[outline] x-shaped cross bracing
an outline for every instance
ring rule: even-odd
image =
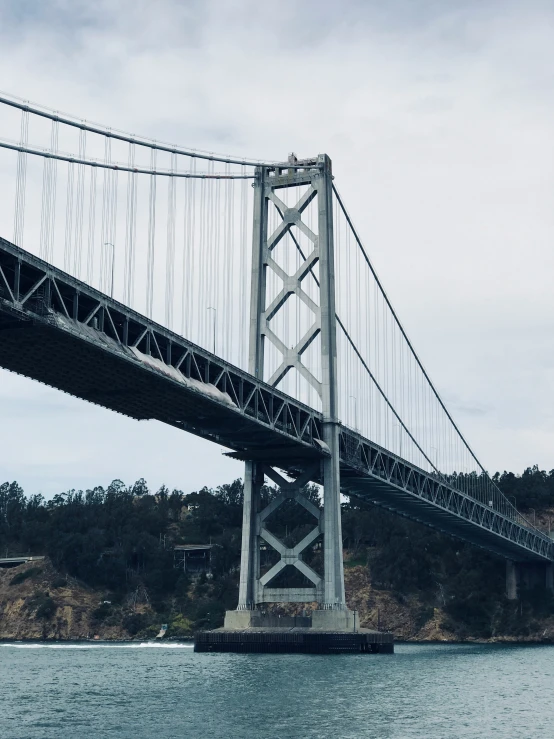
[[[284,282],[281,291],[265,309],[261,317],[261,333],[275,346],[282,356],[282,361],[269,380],[269,384],[277,386],[291,368],[295,368],[304,379],[308,381],[321,397],[321,383],[302,361],[302,355],[319,334],[321,330],[320,306],[309,296],[302,286],[302,282],[313,269],[319,260],[319,238],[302,220],[302,214],[317,194],[317,190],[311,185],[293,208],[288,208],[271,187],[267,188],[266,195],[274,204],[282,219],[281,223],[267,239],[264,254],[264,264]],[[314,314],[314,321],[294,347],[288,348],[268,325],[293,294],[297,296]],[[307,257],[302,254],[303,261],[294,275],[290,275],[273,259],[272,252],[284,236],[291,231],[292,226],[297,227],[312,242],[313,248]]]
[[[302,560],[302,554],[323,532],[323,520],[322,511],[302,494],[302,489],[314,476],[316,470],[312,467],[294,481],[289,482],[271,467],[264,465],[264,473],[271,479],[280,486],[281,492],[257,516],[257,534],[280,554],[280,559],[258,582],[263,589],[288,565],[296,567],[318,589],[322,583],[321,577],[307,564]],[[302,506],[317,519],[318,524],[299,542],[293,548],[289,548],[265,527],[265,523],[269,516],[290,498]]]

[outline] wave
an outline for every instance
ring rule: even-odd
[[[0,644],[0,647],[6,648],[27,649],[85,649],[133,649],[146,648],[169,649],[192,649],[194,644],[153,642],[129,643],[100,643],[92,644],[88,642],[84,643],[58,644],[32,643],[16,643],[6,643]]]

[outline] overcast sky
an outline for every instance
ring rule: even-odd
[[[250,2],[246,0],[64,1],[0,0],[0,89],[11,94],[120,129],[197,148],[273,160],[284,159],[291,150],[304,157],[327,151],[333,160],[336,181],[387,290],[419,354],[458,423],[488,470],[520,470],[535,463],[546,469],[554,468],[554,168],[554,7],[548,2],[375,0]],[[50,495],[63,490],[145,477],[153,488],[164,482],[187,491],[241,477],[242,466],[223,458],[220,448],[154,422],[135,422],[0,370],[0,481],[18,479],[28,492]],[[11,238],[12,223],[0,225],[1,234]]]

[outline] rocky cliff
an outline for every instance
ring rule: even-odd
[[[109,593],[88,587],[72,578],[60,575],[48,559],[40,562],[32,562],[9,569],[0,569],[0,640],[74,640],[91,639],[116,640],[152,638],[156,636],[163,620],[146,601],[130,596],[120,602],[113,602]],[[459,641],[460,635],[449,629],[447,618],[441,608],[429,606],[416,595],[404,595],[373,587],[367,566],[346,566],[345,579],[348,606],[358,611],[361,627],[391,631],[399,641]],[[494,634],[488,641],[554,642],[554,615],[532,621],[532,627],[525,635],[509,636],[500,632]],[[183,638],[192,634],[194,625],[179,613],[174,619],[168,634]],[[287,613],[298,612],[299,607],[290,605],[276,606],[276,612]],[[466,634],[464,640],[477,641],[472,634]],[[194,598],[194,587],[190,595]]]
[[[350,608],[358,611],[362,627],[392,632],[397,640],[418,642],[435,641],[523,642],[534,642],[554,643],[554,615],[532,619],[524,633],[517,634],[507,633],[500,628],[492,628],[492,635],[488,640],[466,632],[462,637],[450,628],[451,620],[445,613],[441,607],[431,606],[416,595],[411,594],[407,596],[372,587],[369,569],[363,566],[347,567],[345,569],[345,582],[347,601]]]
[[[32,562],[8,569],[0,569],[0,640],[77,640],[98,637],[104,639],[129,639],[129,632],[123,625],[123,617],[120,612],[116,619],[100,621],[97,616],[106,594],[94,590],[56,572],[49,560],[45,559],[41,562]]]

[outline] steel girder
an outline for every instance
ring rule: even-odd
[[[180,389],[199,396],[197,402],[210,403],[223,412],[220,416],[215,412],[215,427],[189,419],[170,418],[160,419],[238,450],[245,448],[234,431],[238,428],[237,414],[252,422],[261,431],[264,427],[272,432],[271,440],[258,437],[260,449],[274,448],[276,457],[282,450],[285,460],[289,456],[320,458],[324,451],[319,413],[145,317],[6,241],[0,238],[0,330],[5,341],[9,333],[26,328],[25,334],[38,333],[41,328],[85,342],[178,385]],[[38,359],[36,367],[28,367],[22,373],[71,393],[62,383],[41,377],[41,367]],[[137,418],[153,417],[139,410],[112,408]],[[102,400],[84,395],[84,399],[112,407],[107,396]],[[1,358],[4,367],[18,371],[5,356]],[[226,423],[236,428],[220,432]],[[49,349],[46,341],[41,351]],[[253,454],[259,453],[254,444]]]
[[[320,575],[303,560],[303,552],[315,542],[324,532],[324,522],[323,511],[308,500],[301,490],[314,477],[319,476],[319,469],[310,468],[293,481],[286,480],[278,472],[268,465],[263,465],[263,473],[279,486],[281,493],[262,510],[255,514],[255,525],[252,530],[255,537],[254,547],[259,547],[259,539],[263,539],[269,546],[279,554],[279,561],[261,577],[259,572],[254,572],[254,602],[258,604],[266,602],[304,602],[321,601],[323,597],[323,581]],[[289,547],[267,528],[267,522],[273,513],[288,500],[293,500],[310,513],[317,520],[313,529],[293,547]],[[310,586],[299,589],[286,587],[282,588],[271,587],[272,582],[287,565],[293,566],[310,582]]]
[[[462,538],[503,556],[507,556],[511,550],[515,560],[535,559],[554,561],[554,541],[533,527],[523,525],[498,512],[485,503],[456,488],[437,475],[426,472],[351,431],[344,428],[341,432],[341,460],[343,464],[341,483],[343,490],[401,514],[430,525],[446,533]]]
[[[297,475],[327,455],[322,436],[321,414],[130,309],[23,250],[0,238],[0,366],[137,419],[154,418],[231,448],[238,459],[256,459]],[[443,480],[411,464],[348,429],[340,428],[341,490],[514,560],[554,561],[554,542],[536,529],[514,521]],[[314,472],[313,481],[322,481]]]

